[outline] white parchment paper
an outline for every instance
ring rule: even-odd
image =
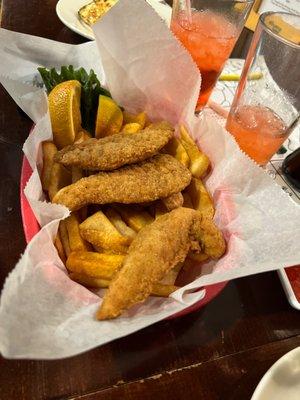
[[[24,151],[34,172],[26,185],[25,193],[42,229],[30,242],[19,262],[7,278],[1,295],[0,314],[0,350],[4,357],[14,358],[57,359],[77,354],[129,334],[158,321],[193,304],[205,295],[205,289],[193,294],[185,293],[188,289],[295,264],[300,263],[300,208],[257,166],[242,153],[232,138],[218,123],[213,114],[207,111],[198,119],[193,113],[201,80],[197,69],[189,55],[176,40],[154,11],[141,0],[120,0],[106,16],[94,26],[96,42],[73,46],[26,35],[0,30],[0,81],[17,103],[35,122],[35,126],[24,145]],[[47,109],[47,100],[36,72],[37,66],[58,67],[70,64],[96,70],[103,84],[105,78],[114,98],[123,106],[135,112],[145,109],[152,119],[166,119],[174,123],[184,122],[188,125],[195,139],[211,159],[213,170],[206,183],[212,194],[216,205],[215,221],[223,231],[227,241],[228,250],[224,257],[216,262],[210,262],[197,272],[197,279],[179,290],[168,299],[150,298],[143,304],[136,306],[116,320],[98,322],[93,318],[102,298],[68,278],[65,268],[58,256],[52,241],[57,231],[59,220],[66,217],[69,212],[65,207],[46,203],[41,187],[39,172],[42,165],[40,146],[41,142],[52,138],[51,126]]]

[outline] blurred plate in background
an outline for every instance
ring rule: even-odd
[[[59,0],[56,7],[56,12],[58,17],[64,25],[65,25],[70,29],[78,34],[91,40],[94,40],[94,37],[92,29],[78,18],[78,10],[85,5],[91,2],[91,0]],[[171,18],[171,14],[172,10],[170,6],[166,4],[163,0],[146,0],[155,10],[166,23],[169,24]]]

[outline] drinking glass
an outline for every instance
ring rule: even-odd
[[[261,15],[251,43],[239,83],[227,121],[226,128],[235,138],[241,149],[260,165],[265,165],[281,146],[299,121],[300,99],[300,16],[278,12],[269,12]],[[251,81],[250,74],[256,73],[262,78]]]
[[[197,105],[197,111],[201,110],[206,104],[226,61],[229,57],[232,50],[240,34],[252,5],[254,0],[173,0],[173,6],[171,24],[171,30],[191,54],[201,73],[202,79],[201,88]]]

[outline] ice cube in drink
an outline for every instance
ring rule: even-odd
[[[201,73],[202,77],[201,89],[197,105],[197,109],[201,109],[206,104],[226,61],[228,58],[234,46],[238,36],[238,29],[228,20],[223,16],[206,10],[201,12],[196,11],[192,12],[191,20],[188,19],[187,13],[183,11],[179,13],[177,17],[172,19],[171,24],[171,29],[173,32],[191,54]]]
[[[230,111],[227,121],[226,128],[235,138],[241,149],[260,165],[265,165],[277,151],[288,136],[289,132],[288,128],[279,116],[270,109],[269,108],[257,105],[244,105]]]

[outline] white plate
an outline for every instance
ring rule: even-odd
[[[300,304],[296,297],[295,293],[288,277],[286,273],[285,269],[281,269],[277,271],[286,295],[289,302],[291,306],[298,310],[300,310]],[[300,392],[299,394],[299,400],[300,398]]]
[[[94,40],[94,37],[92,29],[78,18],[78,10],[83,6],[91,2],[93,0],[59,0],[56,7],[56,12],[58,17],[61,21],[66,26],[73,31],[91,40]],[[168,25],[171,18],[171,7],[162,0],[146,0],[155,10]]]
[[[260,382],[255,391],[251,399],[252,400],[300,400],[300,347],[298,347],[286,354],[281,358],[269,369]]]

